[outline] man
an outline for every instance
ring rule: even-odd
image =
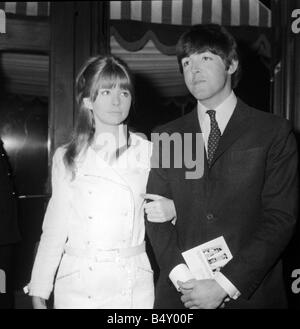
[[[0,309],[8,309],[14,307],[13,288],[13,283],[12,279],[13,273],[13,256],[14,244],[20,240],[20,237],[17,222],[17,218],[16,197],[11,178],[11,173],[6,153],[4,149],[2,140],[0,140]]]
[[[146,229],[160,269],[160,274],[156,288],[155,308],[216,308],[220,307],[233,308],[285,308],[287,304],[282,276],[282,264],[280,258],[291,237],[296,222],[297,194],[297,150],[296,143],[289,124],[285,119],[251,108],[236,97],[232,89],[237,85],[239,73],[239,62],[236,41],[223,27],[216,25],[194,26],[180,37],[177,46],[177,59],[187,87],[197,101],[197,107],[190,113],[158,129],[158,133],[179,133],[184,140],[186,133],[198,134],[202,133],[205,150],[203,177],[188,180],[185,173],[190,170],[186,165],[178,169],[172,162],[169,168],[161,166],[152,167],[147,186],[147,193],[162,195],[173,200],[177,211],[176,222],[157,223],[146,221]],[[223,235],[233,256],[231,260],[214,275],[214,279],[197,280],[193,279],[182,282],[179,270],[189,271],[181,254],[182,252]],[[173,284],[179,284],[178,291]]]

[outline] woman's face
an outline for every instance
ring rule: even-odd
[[[111,88],[101,88],[98,90],[98,94],[94,102],[90,102],[91,108],[93,111],[95,120],[97,125],[97,121],[102,124],[111,125],[115,126],[121,124],[128,116],[131,104],[132,98],[130,91],[126,89],[122,89],[119,85],[117,85]]]

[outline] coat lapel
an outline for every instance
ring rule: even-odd
[[[120,185],[125,185],[124,181],[112,166],[110,165],[99,156],[97,154],[90,146],[86,152],[86,154],[77,160],[77,164],[78,170],[81,175],[89,177],[90,176],[98,177],[102,177],[103,179],[108,180]]]
[[[227,125],[223,134],[220,139],[218,147],[213,158],[211,166],[215,163],[218,158],[241,136],[239,135],[243,134],[247,129],[250,124],[249,115],[249,111],[246,106],[239,98],[236,107]]]
[[[184,133],[192,133],[193,138],[192,139],[192,159],[196,159],[197,158],[196,149],[196,134],[202,134],[197,111],[197,107],[195,107],[193,111],[188,114],[185,118],[184,124],[182,126],[182,130],[181,132],[184,139]],[[208,167],[207,157],[206,152],[204,145],[204,141],[203,140],[203,145],[204,151],[203,156],[204,154],[204,173],[207,171]],[[185,169],[183,165],[184,171],[186,171],[186,167]]]

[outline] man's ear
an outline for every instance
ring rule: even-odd
[[[94,109],[93,108],[92,103],[89,97],[85,97],[84,99],[83,97],[83,103],[86,108],[90,110]]]
[[[228,69],[228,73],[231,75],[235,72],[236,72],[237,69],[239,64],[238,60],[232,60],[232,61]]]

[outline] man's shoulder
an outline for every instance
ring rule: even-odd
[[[180,132],[185,124],[191,120],[192,120],[193,112],[193,111],[177,118],[162,125],[160,125],[153,130],[153,132],[160,133],[165,133],[163,132],[169,133]]]
[[[273,130],[280,129],[280,127],[284,127],[287,129],[291,129],[291,125],[289,121],[286,119],[276,114],[257,109],[257,108],[251,106],[241,101],[239,103],[241,107],[249,113],[249,114],[251,118],[252,116],[255,127],[257,128],[261,127],[266,130],[269,128]]]
[[[146,146],[146,145],[150,145],[151,143],[151,141],[149,141],[146,135],[142,133],[134,131],[130,131],[130,137],[134,142],[138,142]]]

